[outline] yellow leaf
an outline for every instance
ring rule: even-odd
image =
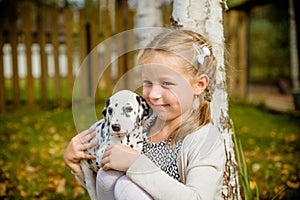
[[[250,181],[250,186],[251,190],[254,190],[256,187],[256,182],[254,181]]]
[[[73,196],[75,198],[76,198],[81,195],[85,194],[85,189],[80,186],[76,186],[78,187],[75,187],[73,191],[74,191]]]
[[[288,179],[287,184],[290,188],[296,189],[299,188],[300,183],[298,182],[293,182],[289,180]]]
[[[35,167],[28,165],[27,165],[25,169],[27,171],[25,172],[32,173],[33,173],[41,169],[41,167],[39,166]]]
[[[56,193],[60,194],[64,194],[66,191],[66,178],[65,180],[64,178],[60,180],[56,189]]]
[[[284,175],[288,175],[289,174],[289,170],[285,168],[280,172]]]
[[[7,188],[5,183],[0,183],[0,198],[2,196],[6,196],[6,194]]]
[[[22,189],[20,193],[22,197],[26,197],[27,195],[27,193],[23,190]]]

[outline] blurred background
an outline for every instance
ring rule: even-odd
[[[100,81],[94,76],[96,73],[91,69],[82,83],[86,89],[85,97],[91,97],[90,84],[96,81],[98,86],[95,98],[100,113],[105,99],[110,96],[114,85],[124,74],[136,65],[136,52],[130,52],[118,57],[119,48],[134,49],[135,38],[130,42],[99,46],[98,44],[121,32],[142,26],[140,20],[144,13],[152,12],[153,26],[169,27],[172,10],[172,0],[147,0],[143,7],[135,0],[0,0],[0,167],[0,199],[88,199],[86,194],[64,165],[62,158],[63,152],[70,138],[76,134],[71,109],[73,84],[80,67],[91,51],[95,50],[96,56],[93,60],[94,64],[101,66],[105,63],[110,63]],[[230,115],[234,122],[236,135],[241,141],[246,160],[250,185],[253,192],[258,185],[260,199],[299,199],[300,171],[299,157],[300,111],[299,64],[294,55],[299,56],[300,11],[299,0],[227,0],[228,10],[224,12],[225,55],[226,59],[227,91],[229,95]],[[124,79],[125,86],[136,79]]]
[[[38,104],[42,105],[48,103],[65,103],[70,102],[74,77],[84,59],[102,41],[120,32],[142,26],[138,19],[146,8],[140,7],[137,12],[137,2],[133,0],[125,1],[59,0],[55,1],[23,0],[0,0],[1,12],[0,44],[2,48],[0,59],[1,74],[0,79],[1,86],[0,111],[14,109],[24,105],[31,107]],[[224,13],[224,25],[227,59],[228,93],[234,97],[261,102],[264,101],[267,105],[281,111],[295,110],[297,105],[294,101],[293,94],[299,92],[299,86],[295,86],[295,82],[299,83],[299,66],[293,67],[291,60],[291,31],[288,1],[282,1],[228,0],[229,10]],[[104,81],[104,85],[99,85],[99,95],[106,91],[111,91],[110,81],[118,80],[123,73],[132,67],[132,61],[135,57],[131,55],[125,55],[116,60],[111,66],[111,71],[106,74],[109,78]],[[152,16],[156,21],[156,26],[169,26],[172,12],[172,0],[167,0],[153,1],[157,14]],[[103,59],[114,59],[114,47],[109,48],[110,58],[104,58],[104,53],[108,48],[98,48],[97,62],[100,66]],[[299,23],[298,0],[294,4],[296,25]],[[299,36],[299,31],[295,25],[295,33]],[[300,41],[295,40],[298,47]],[[126,45],[118,45],[125,49]],[[111,95],[107,92],[106,96]]]

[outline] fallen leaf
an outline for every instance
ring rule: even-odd
[[[64,194],[66,191],[66,179],[64,178],[60,180],[56,189],[56,193],[60,194]]]
[[[0,198],[2,196],[6,196],[6,194],[7,188],[5,183],[0,183]]]
[[[300,183],[298,182],[293,182],[289,180],[288,179],[287,184],[290,188],[296,189],[299,188]]]
[[[250,186],[251,190],[254,190],[256,187],[256,182],[254,181],[250,181]]]
[[[76,198],[79,196],[83,195],[84,193],[85,195],[85,189],[80,186],[76,186],[78,187],[75,187],[73,191],[75,191],[73,193],[73,197]]]
[[[28,165],[27,165],[25,169],[27,171],[25,172],[32,173],[36,172],[41,169],[41,167],[39,166],[35,167]]]

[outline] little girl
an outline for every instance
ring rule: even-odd
[[[215,86],[216,61],[212,53],[212,47],[202,35],[186,30],[169,30],[158,34],[140,53],[138,57],[139,63],[142,67],[143,90],[142,94],[155,113],[154,117],[150,120],[147,132],[148,139],[144,143],[142,154],[124,145],[111,145],[105,151],[101,165],[103,170],[99,170],[97,177],[97,192],[100,199],[137,199],[141,200],[146,199],[180,200],[185,199],[191,200],[196,199],[221,199],[222,180],[225,163],[225,151],[222,137],[215,126],[211,124],[211,118],[210,103]],[[95,136],[94,130],[86,130],[74,137],[69,144],[65,152],[64,158],[65,162],[75,174],[80,172],[79,160],[84,159],[92,159],[92,157],[84,153],[84,149],[82,144]]]

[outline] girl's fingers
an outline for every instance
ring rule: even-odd
[[[103,156],[108,156],[111,149],[112,149],[112,145],[108,145],[110,146],[107,146],[104,152]]]
[[[92,155],[84,153],[82,157],[82,159],[96,159],[96,157]]]
[[[96,136],[96,132],[95,129],[88,129],[82,132],[77,135],[78,136],[81,143],[85,143],[92,139]]]
[[[87,136],[96,131],[95,130],[94,128],[89,128],[91,129],[87,129],[78,134],[79,135],[83,137]]]
[[[103,170],[106,171],[112,169],[109,167],[109,163],[108,163],[103,166],[102,167]]]
[[[89,149],[97,145],[98,145],[98,140],[99,139],[95,138],[94,139],[87,143],[82,144],[84,145],[86,149],[84,150]]]
[[[103,157],[102,161],[101,162],[101,167],[104,169],[102,170],[107,170],[111,169],[110,166],[109,157]]]

